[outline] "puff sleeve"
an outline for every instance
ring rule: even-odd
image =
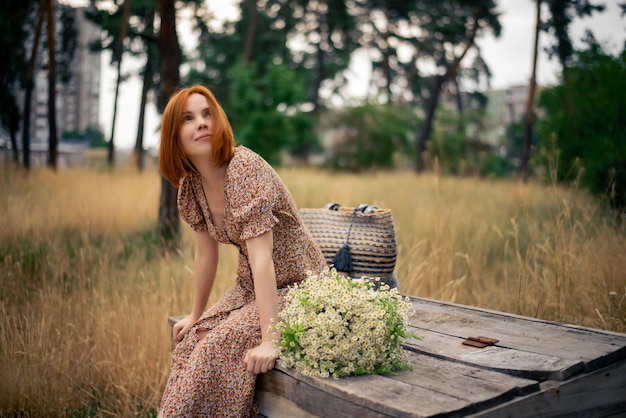
[[[249,239],[260,235],[272,229],[279,221],[275,214],[278,210],[280,191],[280,184],[277,180],[278,176],[268,163],[256,154],[249,153],[249,157],[239,161],[233,171],[233,178],[230,184],[232,188],[230,192],[232,215],[237,226],[236,231],[239,239],[243,242]]]
[[[197,196],[196,195],[192,177],[188,176],[185,176],[180,180],[177,197],[177,204],[179,213],[182,219],[191,226],[194,231],[207,231],[208,229],[207,221],[204,216]]]

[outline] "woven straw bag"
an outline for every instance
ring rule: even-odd
[[[395,268],[397,257],[397,246],[396,237],[392,214],[389,209],[381,209],[374,205],[362,204],[355,207],[347,207],[334,203],[329,203],[323,208],[303,208],[299,210],[304,223],[319,245],[328,265],[334,266],[337,270],[355,278],[365,277],[370,279],[377,278],[391,287],[398,287],[398,282],[395,273]]]

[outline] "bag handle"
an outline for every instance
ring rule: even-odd
[[[365,203],[361,203],[354,208],[354,210],[365,214],[373,214],[377,210],[381,209],[376,205]],[[334,202],[330,202],[324,205],[324,209],[335,211],[339,211],[341,204]]]

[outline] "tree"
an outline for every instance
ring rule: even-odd
[[[333,115],[331,123],[341,132],[339,141],[334,144],[332,154],[326,163],[332,167],[357,171],[372,168],[393,168],[395,163],[394,158],[401,155],[409,157],[414,151],[411,142],[411,135],[415,131],[418,120],[413,109],[409,105],[385,104],[381,105],[371,104],[346,108]]]
[[[57,144],[56,105],[56,58],[55,35],[55,13],[52,0],[42,0],[42,8],[44,8],[47,16],[47,39],[48,61],[47,65],[48,75],[48,115],[49,143],[48,166],[55,170],[57,167]]]
[[[237,141],[253,149],[272,164],[280,163],[281,151],[301,145],[305,141],[310,141],[314,131],[314,122],[310,113],[291,111],[308,98],[302,81],[298,72],[283,64],[275,64],[263,71],[258,71],[255,64],[241,62],[231,69],[231,91],[228,97],[231,124],[237,135]]]
[[[4,51],[4,55],[0,63],[0,124],[6,128],[10,137],[13,154],[13,163],[19,166],[19,157],[17,141],[17,134],[20,124],[21,114],[15,93],[27,68],[26,41],[29,32],[27,28],[32,25],[33,1],[22,1],[20,2],[12,3],[11,7],[0,7],[0,19],[3,23],[0,27],[0,50]]]
[[[528,179],[528,166],[530,154],[533,119],[533,109],[535,101],[536,87],[536,76],[538,53],[539,36],[541,25],[541,12],[542,0],[535,0],[536,4],[536,20],[534,37],[533,56],[530,82],[524,118],[524,125],[520,167],[520,176],[525,184]]]
[[[614,93],[626,91],[626,48],[617,57],[607,53],[595,39],[591,33],[587,33],[585,40],[586,48],[573,53],[568,67],[569,84],[565,86],[563,79],[559,85],[541,92],[539,104],[546,114],[539,125],[542,149],[550,148],[550,139],[554,137],[559,154],[557,177],[560,181],[574,180],[580,177],[581,184],[597,195],[607,197],[614,206],[626,209],[626,132],[623,128],[623,122],[626,118],[626,95]]]
[[[142,80],[142,87],[134,153],[135,162],[140,172],[144,166],[144,154],[143,143],[146,108],[149,104],[148,95],[153,92],[158,101],[159,89],[157,79],[159,75],[158,36],[155,32],[155,23],[157,4],[152,0],[139,0],[125,1],[122,6],[111,10],[109,0],[91,0],[92,7],[86,14],[87,18],[101,27],[105,37],[91,48],[102,50],[111,50],[111,64],[117,68],[118,79],[115,88],[115,101],[111,133],[111,139],[108,143],[110,160],[112,164],[114,153],[114,136],[117,111],[117,98],[125,78],[134,74],[121,74],[121,61],[124,55],[130,55],[136,57],[145,57],[146,62],[139,74]],[[200,0],[185,0],[177,2],[177,7],[192,7],[198,23],[203,26],[201,9],[204,2]]]
[[[154,87],[154,75],[158,73],[157,64],[157,50],[155,42],[145,41],[146,65],[145,63],[142,79],[142,85],[140,111],[138,123],[137,133],[134,150],[136,164],[139,171],[143,171],[144,167],[144,150],[143,143],[145,120],[145,114],[148,94]],[[154,25],[155,9],[150,1],[146,6],[144,15],[146,20],[146,34],[151,34],[154,30]]]
[[[0,124],[6,127],[9,133],[10,137],[12,152],[12,160],[14,165],[19,165],[19,151],[17,145],[17,132],[19,129],[19,123],[21,116],[14,96],[10,94],[10,90],[5,90],[4,94],[0,94],[0,107],[1,111],[0,120]],[[4,89],[8,87],[3,87]]]
[[[306,160],[318,142],[313,127],[324,105],[321,93],[324,89],[335,92],[345,85],[342,72],[349,67],[351,53],[358,47],[358,31],[354,17],[349,11],[351,5],[339,0],[314,1],[310,0],[271,0],[262,4],[253,0],[240,3],[240,20],[224,23],[222,31],[201,30],[197,56],[190,62],[192,69],[186,78],[188,84],[199,83],[210,86],[230,115],[238,141],[244,142],[250,140],[265,144],[259,151],[264,157],[272,159],[280,152],[286,150]],[[282,126],[289,136],[282,135],[279,141],[275,136],[277,126]],[[283,83],[277,73],[279,67],[285,70]],[[243,83],[250,89],[243,92],[246,97],[239,97]],[[279,91],[267,87],[279,85]],[[263,112],[268,112],[265,122]],[[273,128],[265,129],[269,123]]]
[[[23,107],[22,151],[23,155],[23,165],[26,169],[30,169],[30,122],[32,95],[32,91],[34,84],[34,77],[37,60],[39,43],[45,15],[45,8],[40,6],[37,13],[37,20],[32,48],[27,68],[24,85],[25,85],[25,91]]]
[[[114,166],[114,157],[115,149],[114,144],[115,128],[117,112],[117,105],[120,85],[122,80],[121,71],[121,67],[124,50],[124,43],[126,39],[128,30],[128,19],[129,21],[132,2],[131,0],[124,0],[122,11],[123,10],[120,23],[119,34],[114,50],[114,56],[113,61],[117,62],[117,80],[115,88],[114,104],[111,127],[111,135],[108,148],[107,159],[110,166]]]
[[[595,12],[600,12],[604,10],[604,5],[595,4],[590,0],[545,0],[550,13],[548,18],[542,25],[542,29],[554,37],[554,43],[546,49],[550,57],[556,57],[561,65],[564,74],[564,78],[567,78],[567,68],[574,53],[574,48],[569,33],[569,28],[575,17],[591,16]]]
[[[57,55],[56,62],[56,67],[57,78],[62,84],[66,84],[74,77],[73,70],[74,58],[76,50],[78,46],[78,30],[76,20],[77,11],[72,6],[57,3],[59,26],[58,37],[56,42],[56,51]]]
[[[366,48],[371,58],[372,66],[372,88],[368,99],[373,101],[390,103],[404,100],[403,93],[410,90],[410,84],[403,85],[401,80],[403,73],[407,74],[405,79],[413,81],[415,74],[418,54],[414,54],[408,65],[401,60],[398,55],[398,49],[402,47],[408,50],[414,49],[417,39],[417,34],[415,30],[420,23],[419,10],[423,1],[374,0],[362,1],[362,9],[358,11],[357,20],[359,24],[361,37],[360,41],[362,47]]]
[[[74,11],[68,6],[60,5],[59,13],[57,13],[54,0],[42,0],[41,8],[45,8],[47,19],[47,62],[48,84],[48,123],[49,139],[48,166],[54,170],[57,168],[57,160],[58,136],[56,118],[56,99],[58,75],[57,66],[60,61],[62,73],[61,81],[67,82],[72,78],[71,66],[76,46],[76,41],[77,33],[74,27]],[[61,47],[57,49],[57,31],[55,23],[58,15],[63,24],[60,30]]]
[[[461,111],[461,79],[468,76],[475,78],[478,71],[489,77],[490,73],[475,43],[475,39],[489,29],[499,36],[500,27],[494,1],[486,0],[477,1],[469,0],[415,0],[411,1],[391,0],[369,0],[362,2],[364,13],[359,19],[362,26],[363,42],[373,56],[373,75],[372,80],[374,100],[400,103],[408,101],[414,105],[423,107],[424,119],[416,138],[416,168],[418,172],[424,169],[424,154],[427,148],[441,95],[447,92],[457,97],[457,108]],[[472,71],[465,72],[461,64],[470,51],[474,52],[475,58],[472,64]],[[424,76],[419,71],[422,66],[435,67],[434,75]],[[409,52],[408,59],[398,54],[401,50]],[[462,118],[458,118],[458,129],[463,130]]]
[[[426,36],[434,40],[431,46],[434,60],[439,72],[432,77],[427,99],[425,103],[425,120],[417,137],[416,146],[417,150],[415,168],[418,173],[425,169],[424,155],[431,132],[439,100],[444,84],[455,77],[460,68],[461,63],[470,49],[475,46],[476,37],[487,29],[491,29],[497,38],[501,29],[494,0],[473,1],[467,0],[454,2],[436,2],[429,11],[431,18],[423,27]]]
[[[47,61],[44,66],[48,74],[48,115],[49,143],[48,164],[51,168],[56,169],[57,159],[57,146],[58,138],[56,122],[56,90],[58,75],[57,64],[59,64],[61,82],[68,82],[72,76],[71,66],[76,46],[76,31],[74,25],[73,11],[70,6],[60,5],[57,13],[55,6],[56,2],[49,0],[41,0],[35,12],[28,11],[27,14],[34,13],[36,17],[36,21],[31,50],[23,81],[24,90],[22,142],[23,164],[27,170],[30,166],[30,128],[32,93],[35,72],[38,68],[39,45],[44,22],[46,22]],[[62,20],[63,24],[58,33],[60,37],[60,45],[57,45],[57,31],[55,27],[57,16]],[[16,115],[16,120],[11,124],[18,124],[19,114],[9,102],[7,109]],[[23,18],[18,20],[22,26],[28,21]],[[30,5],[26,2],[24,12]],[[26,43],[26,39],[22,37],[21,42]],[[15,65],[20,63],[19,57]],[[20,31],[16,31],[19,36]],[[20,51],[19,47],[15,50]]]
[[[302,16],[294,26],[289,35],[293,38],[302,39],[306,46],[294,52],[294,60],[297,68],[304,78],[310,80],[308,88],[314,113],[318,113],[322,106],[321,93],[323,87],[336,93],[345,83],[344,71],[348,69],[352,53],[360,46],[359,41],[362,36],[362,32],[357,24],[357,18],[352,11],[354,7],[347,2],[340,0],[313,1],[312,0],[291,2],[302,8]],[[291,9],[296,13],[297,8],[290,4]]]
[[[170,97],[180,85],[180,74],[179,70],[182,59],[182,55],[176,30],[176,17],[175,0],[158,0],[157,8],[160,18],[160,26],[158,37],[160,67],[160,78],[158,104],[161,113]],[[180,222],[177,207],[177,189],[161,176],[161,191],[158,217],[159,229],[163,238],[171,245],[177,241],[179,236]]]

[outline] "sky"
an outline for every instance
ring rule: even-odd
[[[491,88],[502,89],[512,86],[528,84],[530,78],[534,37],[535,9],[533,0],[497,0],[502,28],[500,37],[487,36],[477,41],[484,57],[492,72]],[[591,29],[598,41],[607,43],[608,52],[615,53],[620,51],[626,40],[626,17],[622,18],[618,6],[619,0],[598,0],[607,6],[605,11],[590,18],[576,19],[571,28],[570,35],[575,45],[580,46],[580,41],[586,29]],[[128,79],[120,88],[114,143],[117,149],[129,149],[133,147],[136,138],[141,88],[140,78],[136,76]],[[109,58],[103,55],[102,62],[100,112],[100,122],[108,141],[110,134],[111,129],[116,72],[109,64]],[[359,54],[354,61],[349,76],[348,89],[357,97],[362,97],[367,89],[369,73],[365,54]],[[545,52],[541,52],[538,61],[538,83],[544,85],[558,83],[559,66],[556,60],[549,60]],[[149,105],[147,109],[144,144],[146,148],[152,149],[157,147],[159,118],[154,105]],[[231,0],[220,0],[220,11],[224,16],[232,18],[237,14]],[[192,37],[183,24],[178,27],[181,43],[189,48],[193,47]],[[138,72],[142,65],[141,61],[127,59],[123,64],[123,72]],[[540,46],[546,46],[550,39],[544,34],[540,39]]]

